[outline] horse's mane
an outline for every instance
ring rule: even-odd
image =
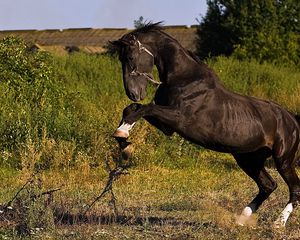
[[[137,33],[145,33],[153,31],[158,31],[163,30],[163,26],[162,23],[163,23],[162,21],[154,23],[153,24],[150,20],[150,22],[144,24],[140,27],[139,27],[131,33],[134,33],[132,34]]]
[[[132,32],[131,33],[131,34],[135,34],[153,32],[158,31],[167,36],[177,43],[187,54],[188,55],[194,59],[197,63],[202,64],[204,64],[203,63],[197,55],[191,51],[186,49],[174,38],[165,32],[162,30],[164,30],[164,26],[161,24],[163,23],[162,21],[154,23],[150,22],[143,24],[143,25]]]
[[[202,60],[193,52],[189,50],[186,50],[189,56],[190,56],[197,62],[201,64],[203,64]]]

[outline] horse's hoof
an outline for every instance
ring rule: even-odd
[[[256,219],[253,215],[252,213],[253,213],[251,208],[247,206],[247,208],[246,206],[242,212],[242,214],[237,217],[236,218],[236,223],[240,226],[252,226],[256,225]]]
[[[130,132],[126,131],[120,129],[118,129],[113,133],[112,137],[116,138],[120,138],[127,139],[129,137],[129,133]]]
[[[240,226],[245,226],[252,227],[256,225],[256,218],[253,216],[249,216],[241,215],[237,217],[236,220],[236,224]]]
[[[246,216],[242,214],[237,217],[236,218],[236,224],[240,226],[246,226],[250,217],[251,216]]]
[[[125,139],[129,137],[129,132],[135,124],[135,123],[130,124],[128,123],[123,123],[117,128],[118,129],[114,132],[113,137],[118,138],[123,138]]]
[[[273,229],[277,230],[281,230],[285,229],[285,224],[281,219],[277,219],[273,224]]]
[[[128,145],[128,146],[123,149],[122,150],[122,156],[126,161],[130,156],[131,158],[132,153],[134,149],[133,145],[131,144]]]

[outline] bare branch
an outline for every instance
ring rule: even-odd
[[[5,210],[9,208],[13,202],[18,196],[26,187],[29,184],[33,182],[34,175],[28,179],[25,183],[17,192],[11,200],[4,205],[3,210]]]
[[[117,139],[118,142],[121,150],[121,153],[118,158],[113,159],[115,166],[114,168],[111,167],[110,162],[108,158],[107,157],[105,161],[106,169],[109,173],[108,179],[104,188],[100,195],[96,197],[92,203],[88,204],[84,212],[83,213],[84,215],[91,209],[94,204],[98,201],[108,192],[110,192],[111,196],[110,204],[112,205],[114,209],[115,215],[118,215],[118,213],[116,205],[116,198],[113,191],[113,182],[119,178],[122,175],[128,174],[126,170],[133,165],[131,163],[123,164],[123,160],[124,158],[127,160],[129,156],[125,156],[124,154],[125,150],[131,143],[125,141],[127,140],[123,139]]]

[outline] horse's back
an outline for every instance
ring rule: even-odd
[[[254,151],[262,147],[267,147],[271,149],[278,138],[286,140],[290,134],[294,131],[299,135],[299,126],[294,118],[288,111],[276,104],[270,101],[261,100],[256,98],[244,96],[221,89],[213,89],[209,97],[199,96],[199,101],[195,98],[186,104],[183,108],[185,119],[183,124],[184,128],[183,135],[196,143],[200,144],[217,151],[234,152],[247,152]],[[201,102],[204,98],[206,102]]]

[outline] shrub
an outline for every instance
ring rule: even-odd
[[[53,59],[50,54],[42,51],[32,51],[29,45],[20,39],[12,37],[7,37],[0,41],[0,89],[1,93],[0,98],[0,151],[8,150],[16,153],[20,147],[25,144],[28,139],[35,140],[39,139],[42,133],[42,129],[48,129],[48,134],[55,135],[55,123],[60,111],[64,109],[65,104],[65,94],[62,87],[58,82],[53,69]]]

